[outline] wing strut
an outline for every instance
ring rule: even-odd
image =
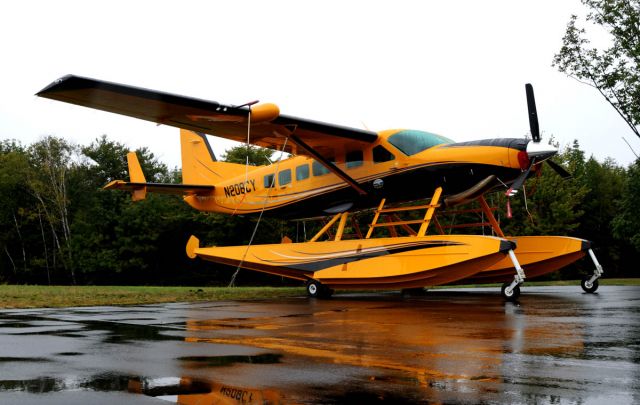
[[[293,134],[289,135],[290,140],[299,147],[303,149],[316,160],[347,183],[361,195],[367,195],[367,192],[361,188],[358,182],[343,171],[320,155],[319,153],[303,141],[297,136]]]

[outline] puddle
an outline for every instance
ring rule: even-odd
[[[282,395],[276,390],[234,386],[201,379],[171,377],[157,378],[150,378],[108,373],[87,377],[69,376],[62,378],[43,377],[25,380],[8,380],[0,381],[0,391],[11,392],[25,392],[35,394],[43,394],[55,392],[74,391],[114,392],[126,392],[143,395],[181,404],[275,404],[281,403]]]
[[[50,360],[46,358],[36,357],[0,357],[0,363],[21,362],[36,362],[40,363],[45,362],[49,362]]]
[[[183,337],[164,334],[161,332],[168,331],[173,331],[175,330],[149,325],[144,325],[98,321],[83,321],[82,323],[87,329],[95,331],[98,330],[107,332],[107,336],[103,339],[105,343],[113,343],[117,344],[122,343],[124,344],[136,341],[184,341]]]
[[[248,356],[231,355],[227,356],[199,356],[181,357],[177,359],[187,363],[187,367],[195,368],[208,367],[220,367],[232,365],[236,363],[261,364],[274,364],[279,363],[282,356],[281,354],[274,354],[269,353],[260,355]]]
[[[281,404],[283,397],[280,392],[275,390],[236,386],[205,380],[186,378],[166,378],[164,379],[144,379],[130,383],[128,392],[134,392],[180,404],[245,404],[249,405],[258,404]]]
[[[20,380],[0,380],[0,391],[17,391],[33,393],[44,393],[81,390],[110,392],[115,391],[127,391],[129,382],[132,378],[131,376],[107,373],[89,377],[69,376],[63,378],[45,377],[40,377],[32,379]]]
[[[137,341],[182,341],[183,337],[162,332],[176,332],[176,328],[169,328],[152,325],[121,322],[115,322],[83,319],[78,321],[72,319],[56,323],[46,317],[33,316],[29,315],[14,315],[9,319],[5,319],[1,327],[14,328],[18,330],[24,328],[32,328],[37,327],[42,328],[41,324],[45,322],[49,323],[53,326],[65,325],[63,329],[52,330],[48,329],[13,333],[14,335],[29,336],[38,335],[55,336],[73,338],[84,338],[89,337],[81,332],[97,332],[104,331],[106,334],[103,338],[104,343],[125,344],[131,343]]]
[[[133,403],[160,399],[180,404],[323,403],[500,403],[531,402],[582,403],[633,403],[639,396],[640,350],[636,289],[626,295],[620,291],[596,301],[592,295],[564,299],[565,289],[557,289],[557,295],[523,294],[519,307],[485,293],[441,294],[408,301],[399,297],[337,298],[332,301],[282,300],[221,305],[168,305],[113,311],[108,306],[76,314],[67,310],[13,311],[0,321],[0,399],[7,393],[14,395],[50,393],[71,398],[78,390],[99,402],[110,393],[128,396]],[[46,403],[46,395],[33,395]]]

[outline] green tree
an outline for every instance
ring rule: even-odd
[[[249,145],[242,144],[231,148],[226,151],[224,155],[221,156],[223,161],[240,164],[247,164],[255,166],[262,165],[269,165],[271,162],[271,158],[275,150]]]
[[[64,269],[68,271],[72,284],[76,283],[71,246],[71,218],[69,192],[69,173],[72,169],[77,156],[78,148],[64,139],[48,136],[29,146],[28,153],[32,169],[29,173],[28,186],[32,194],[38,202],[53,238],[54,248],[57,253],[52,255],[54,269],[59,261]]]
[[[613,236],[612,223],[618,212],[626,172],[611,159],[607,159],[601,163],[592,157],[585,162],[583,175],[576,179],[589,190],[582,200],[581,208],[584,212],[580,225],[576,231],[576,236],[584,238],[593,242],[601,263],[607,271],[607,275],[614,275],[625,268],[621,265],[623,242]]]
[[[577,27],[577,16],[573,15],[568,24],[560,51],[554,57],[552,65],[581,82],[596,88],[625,121],[634,133],[640,137],[638,127],[640,123],[640,0],[581,0],[590,10],[586,18],[590,22],[605,29],[610,35],[611,45],[608,49],[599,50],[590,46],[590,41],[585,37],[586,29]]]
[[[640,216],[637,214],[640,213],[640,159],[638,159],[628,168],[620,200],[620,208],[618,213],[612,222],[613,229],[613,233],[617,238],[628,241],[634,247],[636,251],[640,252]]]
[[[117,142],[108,140],[105,134],[95,140],[88,146],[81,148],[82,154],[91,160],[85,163],[90,170],[91,178],[99,185],[105,185],[109,182],[115,180],[123,180],[128,178],[128,167],[126,157],[129,150],[124,144]],[[135,150],[143,172],[148,182],[162,182],[170,175],[166,165],[160,162],[148,148],[144,147],[139,149]]]
[[[83,274],[85,281],[102,283],[117,280],[125,280],[143,282],[150,269],[169,268],[171,264],[162,253],[166,251],[173,252],[178,256],[183,252],[176,252],[176,248],[162,242],[168,228],[180,221],[180,216],[173,213],[185,204],[175,197],[150,195],[143,201],[133,203],[127,193],[108,191],[101,188],[114,179],[127,179],[128,175],[126,156],[128,149],[125,145],[108,139],[103,135],[88,146],[82,148],[84,159],[83,164],[76,169],[77,178],[74,188],[77,194],[74,200],[78,205],[72,228],[74,232],[73,249],[77,271]],[[145,147],[136,151],[147,180],[153,182],[161,182],[175,175],[169,173],[166,166],[162,163]]]
[[[4,271],[0,272],[0,279],[15,279],[19,277],[18,273],[26,274],[28,266],[28,258],[33,256],[28,239],[30,231],[28,230],[29,214],[32,210],[34,203],[27,191],[25,185],[29,167],[28,158],[24,149],[16,141],[2,141],[0,145],[0,254],[8,260],[11,272]],[[0,261],[0,270],[2,266],[3,261]],[[9,278],[7,274],[13,274]]]

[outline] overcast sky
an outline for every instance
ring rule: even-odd
[[[602,160],[609,156],[626,165],[635,158],[622,136],[640,153],[640,141],[597,91],[561,74],[550,66],[571,14],[586,13],[579,0],[495,1],[166,1],[5,1],[0,9],[0,139],[16,138],[26,145],[49,133],[85,145],[103,134],[134,149],[146,145],[169,166],[180,166],[178,129],[40,98],[33,95],[57,78],[69,73],[237,105],[254,99],[278,104],[283,114],[372,130],[407,128],[432,131],[459,141],[497,137],[521,137],[529,133],[524,84],[530,82],[534,87],[543,139],[552,135],[564,146],[577,139],[587,154]],[[215,138],[214,149],[218,154],[230,145]]]

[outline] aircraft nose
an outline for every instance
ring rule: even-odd
[[[538,163],[553,156],[558,153],[558,148],[551,145],[546,144],[546,145],[539,142],[530,141],[527,145],[526,150],[529,159],[535,158]]]

